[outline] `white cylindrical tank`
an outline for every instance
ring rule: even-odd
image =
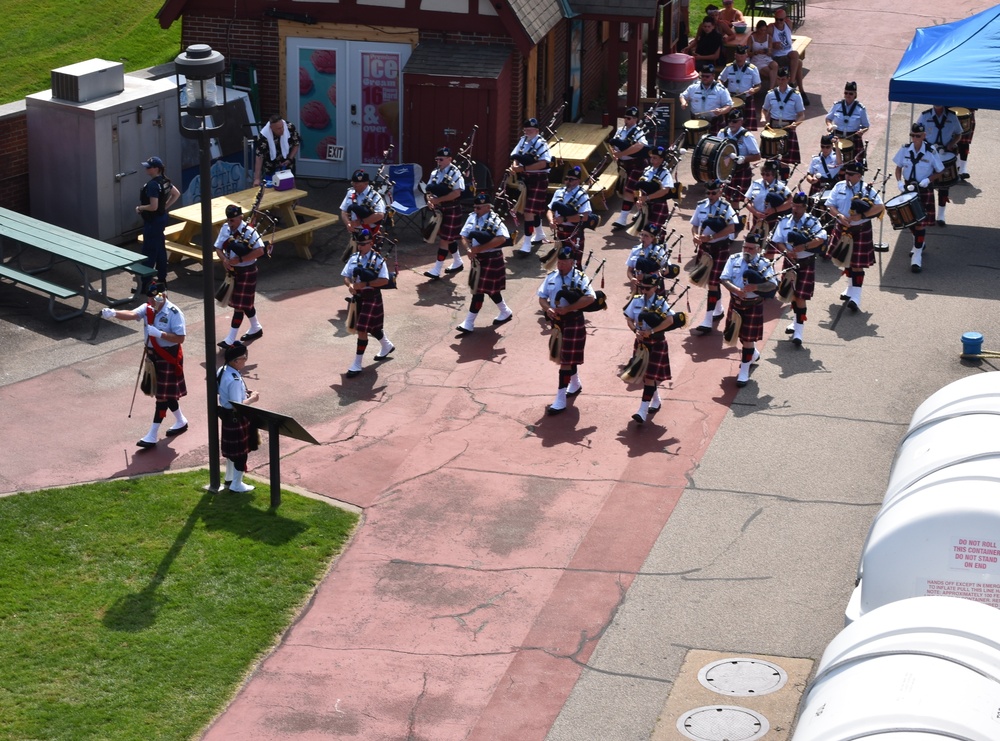
[[[847,610],[847,623],[890,602],[912,597],[934,595],[961,597],[1000,608],[1000,467],[996,459],[982,459],[951,465],[933,472],[902,491],[876,515],[862,553],[861,566],[862,578]]]
[[[928,422],[969,413],[989,413],[1000,414],[1000,372],[988,372],[967,377],[954,382],[940,389],[925,400],[913,414],[908,432]]]
[[[967,741],[997,741],[1000,737],[1000,610],[967,600],[947,597],[919,597],[893,602],[867,614],[843,630],[828,646],[801,704],[793,741],[843,741],[866,738],[875,741],[936,741],[940,739]]]

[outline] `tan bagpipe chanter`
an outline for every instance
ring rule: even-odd
[[[657,296],[650,305],[639,314],[635,323],[636,331],[653,331],[667,320],[672,318],[672,323],[663,329],[652,334],[650,338],[659,340],[665,332],[684,327],[687,322],[687,314],[681,311],[671,315],[673,306],[691,289],[689,285],[668,305],[666,296]],[[628,385],[642,384],[648,366],[650,357],[648,343],[639,340],[636,344],[632,355],[619,378]],[[671,290],[677,286],[676,280]]]
[[[557,306],[563,301],[565,306],[572,305],[581,299],[596,278],[603,270],[606,260],[602,260],[596,269],[593,278],[587,276],[586,271],[593,254],[592,250],[585,261],[582,271],[574,268],[569,284],[559,289],[555,297]],[[562,331],[559,319],[551,320],[552,326],[549,342],[549,359],[553,362],[559,364],[562,350]],[[596,300],[578,311],[589,312],[607,310],[607,297],[603,290],[595,290]],[[605,288],[603,276],[601,282],[601,289]]]

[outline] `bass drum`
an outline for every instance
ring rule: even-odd
[[[907,192],[893,198],[885,203],[885,211],[888,215],[893,229],[899,231],[907,228],[923,220],[925,216],[925,212],[917,192]]]
[[[691,169],[692,175],[697,182],[704,183],[717,179],[722,180],[728,180],[734,167],[737,151],[736,146],[732,140],[709,136],[700,140],[694,150],[691,160]]]

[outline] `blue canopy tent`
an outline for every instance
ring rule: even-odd
[[[1000,109],[1000,6],[996,6],[963,20],[937,26],[917,29],[913,38],[890,81],[889,101],[925,104],[943,104],[974,109]]]

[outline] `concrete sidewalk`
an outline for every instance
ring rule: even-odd
[[[908,272],[909,233],[884,232],[893,248],[867,276],[862,313],[844,312],[838,297],[843,280],[829,263],[821,264],[802,349],[785,342],[784,318],[771,306],[761,361],[744,390],[732,385],[739,357],[715,336],[670,335],[674,379],[661,411],[640,430],[629,419],[640,399],[615,377],[632,344],[618,307],[625,303],[624,263],[631,240],[603,226],[587,237],[597,262],[606,258],[607,312],[592,314],[582,392],[563,416],[544,416],[557,384],[534,294],[542,276],[536,260],[509,260],[507,299],[516,319],[494,330],[489,302],[472,337],[455,336],[469,300],[465,274],[430,284],[421,275],[433,258],[432,247],[411,241],[402,246],[400,290],[387,293],[387,332],[398,348],[391,359],[353,379],[343,378],[355,341],[343,330],[342,232],[324,231],[310,263],[284,253],[262,269],[259,311],[266,335],[251,347],[248,385],[261,392],[261,405],[295,415],[322,445],[282,441],[284,481],[364,508],[364,523],[304,613],[205,736],[214,739],[634,739],[679,737],[662,712],[691,649],[816,660],[840,626],[865,532],[882,496],[895,445],[915,406],[941,385],[982,369],[959,362],[961,332],[975,329],[999,337],[992,305],[1000,262],[992,247],[997,186],[985,175],[998,138],[995,112],[981,111],[970,163],[971,180],[953,189],[947,229],[930,229],[924,273]],[[146,430],[152,406],[140,396],[131,420],[126,417],[141,346],[135,328],[93,317],[56,325],[16,288],[0,294],[0,436],[4,440],[0,491],[14,491],[197,465],[207,461],[201,346],[200,271],[172,279],[171,297],[187,312],[190,432],[143,454],[133,444]],[[916,26],[961,18],[986,6],[963,3],[947,10],[922,0],[898,12],[810,3],[802,34],[810,35],[807,123],[799,130],[805,159],[816,147],[825,113],[848,79],[856,81],[873,123],[872,152],[883,153],[888,79]],[[331,211],[344,186],[308,187],[310,205]],[[894,112],[892,154],[904,140],[909,105]],[[698,193],[692,192],[674,219],[689,216]],[[694,290],[690,309],[698,317],[705,293]],[[255,455],[253,474],[267,480],[263,456]]]

